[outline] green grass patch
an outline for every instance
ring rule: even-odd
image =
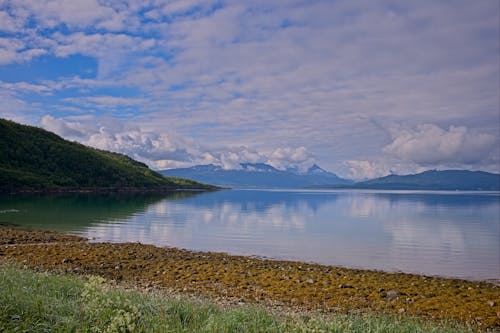
[[[0,332],[7,332],[369,332],[470,332],[474,330],[456,326],[421,321],[402,316],[374,315],[343,315],[337,314],[329,316],[293,315],[273,315],[268,310],[255,306],[236,306],[229,308],[222,308],[208,302],[170,299],[165,296],[139,293],[109,286],[102,278],[93,276],[85,277],[36,272],[11,265],[0,265]]]

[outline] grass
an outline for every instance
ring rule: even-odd
[[[103,278],[92,276],[82,277],[71,275],[32,271],[10,264],[0,265],[0,332],[7,332],[369,332],[470,332],[474,330],[456,325],[425,322],[403,316],[385,315],[348,315],[338,314],[327,316],[305,314],[277,315],[263,308],[254,306],[234,306],[230,308],[224,308],[208,302],[169,298],[163,295],[147,294],[109,286]]]

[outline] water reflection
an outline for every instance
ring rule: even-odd
[[[391,270],[476,279],[498,279],[500,275],[500,236],[499,224],[500,206],[498,193],[429,193],[405,191],[394,192],[372,191],[317,191],[233,190],[198,194],[184,193],[167,196],[129,198],[117,198],[105,201],[88,197],[67,199],[65,205],[59,205],[57,200],[39,198],[30,204],[41,209],[43,219],[51,219],[56,210],[60,220],[69,221],[75,218],[65,229],[102,241],[137,241],[163,246],[172,246],[197,250],[222,251],[231,253],[315,262],[353,267]],[[0,201],[0,210],[24,208]],[[50,206],[50,215],[44,207]]]
[[[192,195],[196,192],[172,192],[170,193],[118,193],[98,194],[82,193],[60,194],[30,194],[0,195],[0,225],[28,227],[39,229],[62,231],[68,231],[85,228],[95,223],[100,223],[104,221],[125,221],[131,216],[144,213],[150,205],[165,199],[173,200],[184,199]]]

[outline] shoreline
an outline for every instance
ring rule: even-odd
[[[115,193],[163,193],[184,191],[187,192],[207,192],[220,190],[223,188],[187,188],[165,187],[97,187],[93,188],[43,188],[39,189],[33,188],[18,188],[12,189],[0,188],[0,195],[31,194],[54,194],[77,193],[87,193],[91,194],[94,193],[98,194]]]
[[[402,274],[418,276],[429,278],[434,278],[448,280],[459,280],[474,283],[485,283],[494,285],[500,288],[500,277],[496,278],[477,279],[464,277],[450,276],[435,274],[428,274],[416,272],[411,272],[399,270],[388,270],[373,268],[368,268],[339,265],[305,260],[275,257],[242,253],[235,253],[216,250],[199,250],[186,248],[184,247],[155,245],[151,243],[143,243],[140,241],[130,241],[118,242],[110,240],[99,240],[96,238],[86,238],[75,233],[68,232],[67,235],[81,237],[91,243],[121,244],[125,244],[129,243],[133,244],[150,245],[159,248],[163,248],[196,253],[210,253],[223,255],[233,257],[243,257],[262,261],[281,262],[287,262],[308,265],[312,265],[337,268],[347,270],[372,272],[384,274]],[[2,227],[29,230],[19,225],[2,225],[0,222],[0,231]],[[63,233],[63,231],[40,230],[50,232]]]
[[[103,243],[91,242],[85,238],[52,232],[15,229],[0,227],[0,261],[14,261],[29,267],[46,270],[98,275],[115,282],[127,284],[146,290],[168,290],[184,294],[225,300],[236,303],[253,303],[280,308],[329,313],[381,313],[406,315],[435,320],[451,320],[482,328],[500,328],[500,286],[484,281],[471,281],[396,272],[387,272],[339,267],[292,261],[274,260],[209,252],[201,252],[170,248],[163,248],[137,243]]]

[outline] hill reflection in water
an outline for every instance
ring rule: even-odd
[[[142,214],[146,211],[148,206],[166,199],[171,200],[184,199],[197,193],[196,192],[184,192],[154,193],[75,193],[53,194],[28,194],[0,195],[0,225],[27,227],[43,230],[66,231],[72,231],[90,226],[95,223],[125,221],[130,217],[136,214]]]

